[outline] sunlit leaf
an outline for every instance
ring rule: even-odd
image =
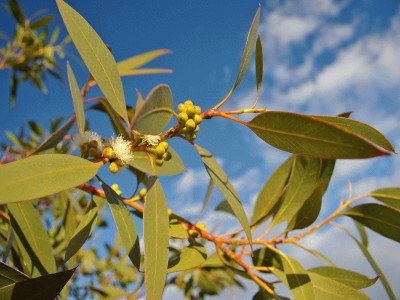
[[[139,241],[136,227],[133,219],[128,209],[113,189],[103,182],[100,182],[105,194],[115,223],[122,242],[130,259],[135,266],[140,270],[140,254]]]
[[[264,186],[261,190],[256,200],[252,217],[252,224],[257,224],[264,218],[269,215],[272,210],[279,200],[284,191],[288,179],[292,169],[293,163],[295,158],[296,157],[292,156],[283,163],[278,167],[268,180]]]
[[[150,154],[146,154],[146,153],[142,151],[138,151],[134,152],[134,160],[130,161],[129,165],[136,169],[148,174],[155,175],[163,176],[174,175],[184,172],[186,170],[184,165],[179,156],[170,146],[168,150],[171,154],[171,159],[168,161],[164,161],[163,165],[159,166],[155,163],[155,159],[150,157]]]
[[[364,275],[353,271],[339,268],[335,267],[314,267],[316,268],[309,269],[308,272],[316,273],[317,274],[339,282],[355,289],[363,289],[368,287],[372,285],[377,281],[378,277],[371,279]]]
[[[120,72],[120,75],[123,76],[146,75],[157,74],[165,74],[172,73],[172,70],[168,69],[154,68],[143,68],[141,69],[137,69],[126,71]]]
[[[43,225],[37,212],[31,203],[25,202],[27,203],[15,203],[7,205],[11,215],[11,225],[13,229],[20,248],[22,260],[24,260],[30,276],[38,276],[56,272],[57,270],[50,242],[49,237]]]
[[[233,186],[225,172],[221,168],[216,160],[211,153],[197,145],[195,145],[196,150],[198,151],[208,174],[229,204],[236,217],[242,226],[250,243],[252,242],[252,238],[250,228],[247,217],[244,210],[240,200]]]
[[[74,118],[72,118],[61,127],[52,133],[47,139],[43,141],[44,142],[31,152],[30,151],[29,155],[32,155],[52,148],[57,146],[58,143],[64,139],[69,130],[72,126],[74,122]]]
[[[187,239],[189,235],[188,234],[188,230],[184,227],[182,225],[177,219],[171,216],[170,215],[169,222],[169,233],[170,237],[182,239]]]
[[[15,161],[7,164],[0,167],[0,180],[2,183],[0,186],[0,204],[5,204],[20,201],[24,201],[46,196],[74,187],[91,179],[96,173],[101,164],[97,163],[93,163],[85,159],[75,156],[63,154],[47,154],[33,156]]]
[[[171,53],[171,51],[167,49],[157,49],[159,50],[155,50],[144,53],[128,58],[117,63],[117,66],[120,73],[120,75],[123,75],[127,72],[131,70],[136,69],[161,56]]]
[[[29,277],[21,272],[9,266],[2,262],[0,262],[0,288],[18,282],[29,279]]]
[[[146,196],[144,209],[143,220],[144,252],[144,259],[145,283],[147,298],[150,299],[160,299],[164,288],[167,273],[169,246],[169,221],[167,203],[161,186],[156,178],[152,178],[153,182],[151,187]]]
[[[370,195],[378,200],[383,202],[395,208],[400,209],[400,188],[398,187],[392,187],[390,188],[384,188],[376,190],[370,193]]]
[[[207,256],[206,250],[204,246],[200,244],[195,243],[181,249],[181,251],[178,256],[173,257],[169,260],[168,265],[168,271],[169,273],[173,272],[177,272],[194,268],[202,264],[206,260]]]
[[[365,204],[362,204],[349,209],[342,214],[350,217],[354,219],[363,225],[369,228],[382,235],[395,241],[400,242],[400,211],[391,207],[373,203],[369,203]]]
[[[93,230],[95,223],[98,209],[96,203],[92,200],[89,204],[84,215],[81,220],[78,226],[75,230],[69,243],[68,244],[65,255],[65,261],[68,261],[71,257],[77,253],[77,252],[83,245],[89,237],[92,230]]]
[[[4,300],[29,299],[34,300],[51,299],[55,299],[60,292],[70,279],[74,273],[75,269],[65,271],[46,275],[17,282],[0,288],[0,298]]]
[[[128,123],[124,93],[121,80],[115,60],[110,51],[95,31],[82,16],[66,3],[61,0],[56,0],[62,18],[70,36],[85,64],[94,78],[105,97],[116,112]]]
[[[367,295],[349,286],[335,280],[331,278],[326,277],[313,272],[309,272],[308,274],[312,281],[312,285],[314,286],[315,295],[316,299],[321,299],[344,300],[352,299],[359,300],[364,300],[371,299]]]
[[[149,94],[146,99],[144,103],[137,112],[132,123],[133,124],[132,129],[133,129],[143,134],[151,134],[155,135],[160,134],[170,121],[172,115],[173,107],[172,94],[170,88],[166,85],[162,84],[155,87]]]
[[[79,89],[79,87],[72,69],[70,66],[69,61],[67,64],[67,71],[69,83],[70,88],[73,101],[74,111],[75,109],[75,114],[77,122],[78,130],[81,135],[84,133],[85,129],[85,116],[83,104],[83,99]]]
[[[257,116],[246,125],[256,134],[256,135],[269,144],[279,149],[296,154],[329,159],[342,158],[367,158],[390,154],[378,145],[374,145],[374,141],[357,133],[361,130],[353,131],[348,129],[343,124],[339,125],[310,115],[305,115],[287,112],[272,111],[268,111]],[[349,121],[349,119],[341,118],[341,122]]]

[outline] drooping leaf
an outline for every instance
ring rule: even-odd
[[[167,49],[157,49],[159,50],[155,50],[144,53],[128,58],[117,63],[117,65],[120,75],[122,76],[126,73],[134,69],[136,69],[161,56],[171,53],[171,51]]]
[[[249,222],[246,215],[240,200],[233,186],[225,172],[221,168],[216,160],[211,153],[197,145],[195,145],[196,150],[198,151],[208,174],[227,201],[231,207],[236,217],[242,226],[247,237],[251,245],[252,239]]]
[[[134,151],[134,160],[130,161],[129,165],[136,169],[148,174],[162,176],[175,175],[183,172],[186,170],[184,165],[179,156],[170,146],[168,150],[171,154],[171,159],[168,161],[164,161],[163,165],[159,166],[155,163],[155,159],[149,155],[142,151]]]
[[[364,300],[371,299],[367,295],[347,285],[330,278],[321,275],[313,272],[309,272],[308,274],[312,281],[312,285],[314,286],[315,295],[316,299],[321,299],[344,300],[352,299],[359,300]]]
[[[57,146],[58,143],[63,140],[66,134],[67,134],[69,130],[72,126],[74,122],[74,118],[72,118],[61,127],[52,133],[47,139],[43,141],[44,142],[31,152],[30,151],[29,155],[32,155],[52,148]]]
[[[308,157],[296,156],[293,164],[291,173],[288,181],[286,190],[282,196],[281,203],[279,209],[275,214],[272,222],[271,227],[284,221],[291,221],[294,216],[298,213],[300,209],[313,193],[318,185],[320,168],[321,168],[321,160],[316,158]]]
[[[253,225],[258,223],[267,216],[268,216],[279,200],[284,191],[288,179],[292,169],[293,163],[295,158],[296,157],[292,156],[283,163],[275,171],[268,180],[260,192],[256,200],[252,217],[252,223]]]
[[[91,179],[96,173],[101,164],[97,163],[93,163],[85,159],[75,156],[63,154],[45,154],[33,156],[15,161],[7,164],[0,167],[0,180],[2,183],[0,186],[0,204],[5,204],[20,201],[24,201],[46,196],[74,187]]]
[[[44,16],[43,16],[31,23],[30,26],[31,29],[36,30],[42,27],[46,27],[54,18],[54,16],[50,15],[46,15]]]
[[[24,26],[25,20],[25,16],[22,8],[19,4],[17,0],[8,0],[8,5],[9,5],[8,9],[12,14],[17,22],[21,25]]]
[[[75,230],[69,243],[66,250],[64,262],[68,261],[71,257],[77,253],[77,252],[83,245],[90,235],[92,231],[96,221],[98,208],[94,200],[92,200],[89,204],[84,215],[81,220],[78,226]]]
[[[169,273],[173,272],[177,272],[194,268],[200,265],[206,261],[207,255],[206,250],[204,246],[198,243],[194,243],[186,247],[183,247],[179,255],[173,257],[169,260],[168,265],[168,271]]]
[[[371,279],[364,275],[353,271],[340,268],[336,267],[314,267],[316,268],[309,269],[308,272],[316,273],[317,274],[339,282],[350,287],[358,290],[366,288],[372,285],[377,281],[378,277]]]
[[[390,188],[384,188],[376,190],[370,193],[370,195],[376,199],[385,203],[395,208],[400,209],[400,188],[398,187],[392,187]]]
[[[113,189],[103,182],[100,182],[105,194],[115,223],[122,242],[130,259],[137,269],[140,269],[140,254],[139,241],[136,227],[133,219],[128,209]]]
[[[365,204],[362,204],[349,209],[342,214],[352,218],[360,223],[365,226],[382,235],[395,241],[400,242],[400,211],[391,207],[373,203],[369,203]]]
[[[333,122],[329,121],[309,115],[304,115],[295,113],[274,111],[270,111],[260,114],[246,124],[256,135],[269,144],[279,149],[300,155],[304,155],[328,159],[345,158],[367,158],[390,154],[374,143],[374,139],[371,140],[366,137],[359,134],[360,129],[354,130],[347,129],[343,124],[338,125]],[[341,122],[349,121],[349,119],[341,118]]]
[[[141,108],[136,113],[132,122],[133,126],[131,128],[143,134],[151,134],[155,135],[160,134],[170,121],[172,115],[173,107],[172,94],[170,89],[167,85],[161,84],[157,86],[150,92]]]
[[[390,284],[385,275],[371,254],[366,246],[358,240],[355,236],[351,234],[349,230],[342,226],[336,225],[336,227],[337,227],[343,231],[353,239],[356,243],[367,260],[368,262],[375,272],[375,273],[380,275],[379,279],[383,286],[390,300],[395,300],[397,299]]]
[[[37,212],[31,203],[25,202],[27,203],[17,203],[9,204],[8,207],[11,217],[11,224],[15,234],[21,252],[21,256],[25,263],[29,276],[38,276],[56,272],[57,270],[49,237],[43,225]]]
[[[67,71],[69,83],[70,88],[73,101],[74,111],[75,109],[75,114],[77,122],[78,130],[81,135],[84,133],[85,129],[85,116],[83,104],[83,99],[79,89],[79,87],[72,69],[70,66],[69,62],[67,62]]]
[[[156,177],[152,177],[153,181],[145,200],[143,219],[144,253],[144,259],[145,283],[147,298],[150,299],[160,299],[164,288],[167,272],[169,247],[169,221],[167,203],[161,186]]]
[[[115,60],[110,51],[95,31],[82,16],[66,3],[61,0],[57,0],[56,2],[65,25],[73,42],[85,64],[101,90],[105,97],[113,108],[128,124],[128,120],[125,101],[124,93],[121,80]]]
[[[384,135],[374,128],[369,125],[356,120],[345,117],[323,116],[315,116],[316,118],[327,121],[336,125],[340,126],[358,134],[360,136],[370,141],[376,145],[383,148],[390,152],[396,152],[393,146],[390,142]]]
[[[2,262],[0,262],[0,288],[1,288],[14,283],[29,279],[29,276],[13,268]]]
[[[55,299],[60,292],[70,279],[74,273],[75,269],[71,269],[66,271],[50,274],[13,283],[9,285],[0,288],[0,298],[6,300],[27,299],[34,300],[51,299]]]
[[[213,192],[214,186],[214,184],[212,180],[210,179],[207,189],[205,197],[203,201],[203,204],[200,212],[199,215],[200,217],[203,214],[208,204]]]

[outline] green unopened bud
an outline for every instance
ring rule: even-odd
[[[156,147],[155,152],[155,154],[157,157],[161,157],[165,152],[165,148],[160,144]]]
[[[187,100],[184,102],[184,106],[188,107],[193,106],[193,102],[191,100]]]
[[[203,120],[201,116],[197,114],[193,117],[193,119],[196,124],[200,124],[202,121]]]
[[[164,141],[161,141],[159,145],[160,146],[162,146],[165,150],[166,152],[168,150],[169,146],[168,142]]]
[[[194,120],[190,119],[185,123],[185,127],[186,127],[188,131],[193,131],[196,127],[196,122],[195,124]]]
[[[186,110],[186,108],[184,104],[180,103],[177,107],[177,109],[179,113],[187,111]]]
[[[189,106],[187,110],[187,115],[192,118],[196,113],[196,110],[194,106]]]
[[[193,132],[193,133],[197,133],[200,129],[200,126],[197,125]]]
[[[171,153],[170,152],[166,152],[162,155],[162,159],[165,161],[169,161],[172,157]]]
[[[109,168],[109,170],[110,172],[115,174],[116,173],[119,171],[119,167],[118,166],[115,162],[111,162]]]
[[[155,161],[156,165],[161,166],[163,165],[164,161],[163,159],[156,159]]]
[[[201,110],[202,111],[200,106],[195,106],[196,114],[199,114],[197,115],[201,114]]]

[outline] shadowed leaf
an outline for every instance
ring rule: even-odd
[[[400,188],[398,187],[393,187],[391,188],[384,188],[376,190],[370,193],[370,195],[376,199],[389,205],[395,208],[400,209]]]
[[[81,135],[84,133],[85,129],[85,116],[83,104],[83,99],[79,89],[79,87],[72,69],[70,66],[69,61],[67,64],[67,71],[69,83],[70,88],[73,101],[74,111],[75,109],[75,114],[77,122],[78,130]]]
[[[168,265],[168,273],[177,272],[194,268],[200,265],[206,261],[207,255],[206,250],[203,245],[196,243],[197,244],[192,244],[186,247],[183,247],[179,255],[173,257],[169,260]]]

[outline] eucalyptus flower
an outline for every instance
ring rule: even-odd
[[[130,141],[128,141],[124,140],[122,136],[120,135],[116,137],[114,136],[109,139],[109,144],[113,151],[115,156],[119,163],[119,165],[125,165],[134,159],[134,156],[131,149],[132,145]]]
[[[102,150],[104,146],[102,138],[95,132],[91,131],[85,131],[82,135],[80,134],[75,135],[74,139],[75,143],[79,146],[81,146],[92,141],[96,141],[98,149],[102,151]]]
[[[147,146],[156,146],[160,143],[160,139],[161,139],[159,135],[143,135],[142,140],[143,138],[143,142],[147,144]]]

